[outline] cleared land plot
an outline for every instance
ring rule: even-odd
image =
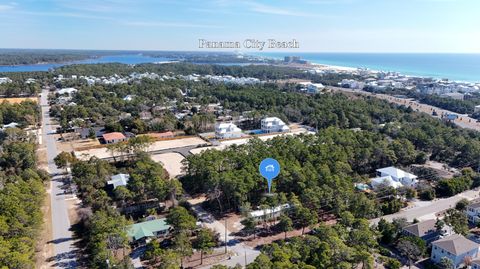
[[[170,178],[173,178],[177,176],[182,174],[182,160],[184,160],[184,157],[178,153],[165,153],[163,154],[156,154],[151,156],[152,159],[156,162],[160,162],[163,166],[165,170],[169,173]]]
[[[208,143],[198,137],[187,137],[189,138],[184,138],[168,140],[154,142],[148,149],[149,152],[153,152],[157,151],[173,149],[178,148],[196,146]],[[79,159],[86,160],[93,156],[101,159],[110,158],[112,157],[111,153],[107,149],[105,144],[105,147],[97,148],[90,149],[81,151],[75,151],[75,154]]]
[[[10,98],[0,98],[0,103],[4,102],[13,103],[20,103],[24,101],[29,100],[36,102],[38,101],[38,98],[36,97],[14,97]]]

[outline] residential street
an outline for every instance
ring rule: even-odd
[[[54,159],[57,154],[57,151],[53,135],[51,135],[52,129],[51,120],[49,116],[48,91],[48,90],[43,89],[40,104],[41,104],[42,122],[42,135],[43,143],[46,147],[49,173],[52,175],[52,181],[50,193],[51,197],[51,204],[53,237],[50,243],[54,244],[53,268],[77,268],[76,253],[77,249],[74,245],[74,241],[72,237],[71,227],[68,215],[67,207],[65,199],[72,196],[69,194],[65,194],[61,187],[64,185],[61,179],[65,175],[61,175],[64,171],[59,170],[54,163]]]
[[[235,266],[236,264],[245,265],[246,260],[247,264],[253,262],[260,253],[260,251],[252,248],[234,239],[234,237],[229,237],[231,232],[227,230],[228,251],[235,254],[229,258],[216,263],[214,264],[219,264],[229,266]],[[225,224],[217,220],[210,214],[202,208],[200,204],[192,206],[192,207],[206,227],[211,229],[220,234],[220,241],[225,242]],[[219,252],[223,250],[224,246],[218,248]],[[214,265],[210,265],[200,268],[209,268]]]
[[[404,210],[394,214],[383,216],[382,218],[391,221],[396,218],[405,218],[409,221],[411,221],[415,218],[419,220],[434,219],[437,213],[444,211],[450,208],[454,208],[457,202],[464,198],[471,200],[479,198],[479,190],[469,190],[451,197],[443,199],[438,199],[430,202],[423,205]],[[377,218],[370,220],[371,224],[377,224],[381,218]]]

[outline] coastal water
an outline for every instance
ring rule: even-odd
[[[460,54],[434,53],[430,54],[426,53],[299,53],[279,52],[277,53],[257,53],[253,55],[282,59],[285,56],[298,56],[313,63],[349,67],[365,67],[373,70],[394,71],[407,75],[440,78],[446,78],[453,80],[475,82],[480,82],[480,54]]]
[[[47,71],[54,68],[66,65],[73,64],[86,64],[109,63],[138,64],[143,63],[149,63],[166,61],[170,60],[166,58],[151,57],[139,54],[129,54],[127,55],[117,55],[103,56],[101,57],[63,63],[32,64],[30,65],[4,66],[0,66],[0,73],[5,72],[22,72],[43,71]]]

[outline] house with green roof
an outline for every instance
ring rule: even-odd
[[[139,241],[146,241],[153,237],[160,237],[168,235],[171,226],[166,223],[166,218],[157,219],[136,223],[128,227],[127,234],[130,240],[134,242]]]

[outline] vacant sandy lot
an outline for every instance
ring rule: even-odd
[[[184,138],[168,140],[160,141],[155,142],[152,146],[150,146],[148,150],[149,152],[156,151],[172,149],[185,147],[202,145],[208,143],[198,137],[187,137],[189,138]],[[96,156],[96,157],[101,159],[108,158],[112,157],[111,153],[104,147],[101,148],[97,148],[81,151],[75,151],[75,155],[79,158],[84,160],[88,159],[92,156]]]
[[[165,153],[163,154],[156,154],[151,156],[151,157],[155,162],[159,162],[163,165],[165,170],[169,173],[171,179],[172,178],[177,177],[177,176],[182,174],[182,163],[181,163],[184,158],[181,154],[177,153]]]
[[[36,97],[13,97],[11,98],[0,98],[0,103],[5,102],[3,101],[10,103],[20,103],[24,101],[29,100],[37,102],[38,100],[38,98]]]

